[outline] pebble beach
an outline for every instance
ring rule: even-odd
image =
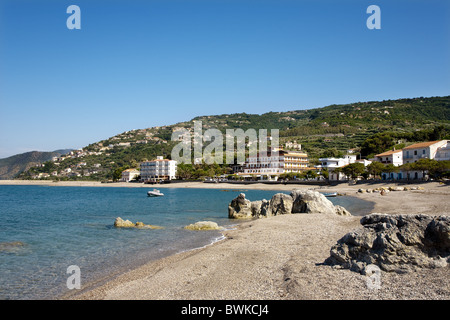
[[[159,300],[237,299],[242,300],[362,300],[382,299],[407,300],[450,300],[450,267],[422,270],[401,274],[390,272],[381,272],[381,286],[375,290],[367,285],[367,277],[351,270],[334,267],[323,263],[330,255],[330,248],[347,233],[361,227],[359,216],[346,216],[311,214],[289,214],[247,221],[239,224],[235,229],[224,231],[224,240],[209,246],[173,255],[144,265],[110,279],[97,283],[84,283],[83,288],[61,298],[63,299],[94,300]],[[374,203],[373,213],[449,215],[450,187],[436,182],[420,184],[420,190],[392,191],[382,195],[378,192],[362,193],[357,191],[397,185],[390,183],[373,185],[369,184],[343,185],[332,187],[321,187],[321,192],[336,192],[360,198]],[[313,189],[318,186],[296,185],[270,185],[258,184],[246,185],[190,183],[160,185],[158,188],[184,187],[191,188],[250,189],[254,188],[289,191],[302,188]],[[49,183],[53,185],[75,185],[80,186],[81,182],[65,183]],[[14,184],[27,183],[22,181],[2,181],[2,184]],[[88,182],[84,186],[95,186],[100,184]],[[124,184],[113,184],[120,187]],[[140,184],[135,187],[145,186]]]

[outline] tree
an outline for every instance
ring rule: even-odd
[[[194,174],[194,169],[192,165],[193,164],[189,164],[181,163],[177,165],[177,175],[179,179],[187,179],[187,180],[192,178]]]
[[[329,179],[329,173],[328,169],[324,169],[321,171],[321,175],[324,177],[322,178]]]
[[[129,166],[125,166],[117,168],[112,172],[112,179],[113,181],[117,181],[121,179],[122,177],[122,172],[127,169],[129,169]]]
[[[407,175],[407,179],[409,180],[409,171],[412,171],[413,170],[412,165],[414,164],[410,163],[405,163],[398,168],[402,170],[402,171],[406,171]]]
[[[353,179],[357,179],[360,176],[365,172],[365,168],[364,164],[360,163],[353,163],[341,168],[342,172],[343,173],[347,176],[349,176]]]
[[[383,163],[376,161],[371,162],[366,168],[367,172],[368,173],[376,178],[378,176],[379,178],[384,171],[385,173],[386,167]]]
[[[382,172],[385,172],[389,174],[389,177],[391,173],[398,173],[400,170],[401,169],[397,166],[392,165],[394,164],[387,164],[385,167],[384,171]]]
[[[390,149],[394,146],[394,135],[390,132],[381,132],[375,134],[372,136],[367,138],[363,143],[361,147],[361,155],[369,157],[371,155],[378,154]]]
[[[422,175],[423,179],[425,177],[425,173],[429,171],[432,171],[433,169],[436,165],[437,161],[432,159],[424,158],[423,159],[419,159],[417,162],[413,163],[411,167],[412,167],[413,170],[422,171]]]
[[[429,170],[429,175],[433,177],[434,178],[438,178],[446,176],[448,176],[450,172],[450,160],[447,160],[443,161],[436,161],[435,165]]]
[[[313,179],[317,177],[317,172],[312,170],[308,170],[307,172],[306,170],[306,174],[305,172],[307,178],[310,179],[310,178]]]
[[[341,151],[339,151],[335,148],[328,148],[321,154],[320,158],[339,158],[344,156],[343,152]]]

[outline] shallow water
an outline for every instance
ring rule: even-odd
[[[183,229],[186,225],[202,220],[216,221],[220,226],[231,227],[236,221],[227,219],[229,202],[243,191],[250,200],[270,199],[278,191],[254,190],[180,189],[162,189],[165,197],[147,197],[145,188],[69,187],[24,186],[0,186],[0,299],[50,299],[68,292],[66,284],[68,266],[75,265],[80,268],[82,284],[137,265],[175,253],[200,247],[211,243],[222,237],[219,231],[196,232]],[[368,213],[371,209],[371,204],[360,199],[348,197],[330,198],[333,203],[342,205],[354,214]],[[122,229],[112,226],[116,217],[164,227],[163,229]]]

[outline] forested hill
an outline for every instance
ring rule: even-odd
[[[361,102],[304,110],[297,110],[282,112],[271,112],[259,115],[243,113],[200,116],[188,121],[165,126],[140,129],[128,131],[98,142],[93,143],[65,158],[58,160],[58,165],[48,164],[47,168],[34,168],[25,172],[19,178],[30,178],[40,172],[57,172],[59,178],[104,180],[111,178],[112,172],[121,168],[138,167],[141,161],[155,158],[158,154],[170,158],[172,147],[179,142],[171,141],[172,132],[180,128],[186,128],[193,131],[195,121],[201,121],[203,130],[210,128],[217,128],[223,132],[227,129],[280,129],[280,143],[295,142],[300,143],[312,161],[321,156],[337,156],[344,153],[349,149],[362,150],[362,157],[369,157],[380,150],[394,146],[400,147],[418,141],[450,138],[450,96],[442,97],[423,97],[407,99]]]

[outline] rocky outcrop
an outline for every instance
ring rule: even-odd
[[[239,196],[232,200],[228,207],[229,218],[238,219],[243,219],[265,217],[280,215],[297,213],[351,215],[346,209],[340,206],[336,206],[322,194],[316,191],[309,190],[305,191],[299,190],[295,190],[290,194],[278,193],[273,196],[269,201],[264,199],[263,200],[251,201],[245,198],[245,194],[241,193]]]
[[[293,200],[292,196],[285,194],[281,193],[277,193],[270,200],[268,209],[271,215],[291,214],[292,212],[293,204]]]
[[[345,268],[364,273],[368,265],[375,265],[385,271],[407,272],[419,268],[433,268],[446,266],[450,259],[450,216],[405,215],[370,214],[359,220],[363,228],[349,233],[340,239],[330,250],[330,257],[326,260],[328,264],[340,265]]]
[[[310,190],[302,191],[304,190],[295,190],[290,194],[293,199],[293,204],[292,213],[308,213],[331,214],[336,214],[336,209],[332,202],[329,200],[322,194],[318,192]]]
[[[115,227],[120,228],[135,228],[154,229],[162,229],[162,227],[158,226],[145,224],[142,222],[138,222],[134,223],[129,220],[124,220],[120,217],[117,217],[115,220],[114,225]]]
[[[337,215],[346,216],[351,216],[351,214],[348,210],[343,207],[339,205],[335,205],[335,212]]]
[[[187,225],[189,226],[184,227],[185,229],[198,231],[203,230],[219,230],[224,229],[217,224],[217,223],[210,221],[200,221],[193,224]]]
[[[232,200],[228,207],[228,214],[229,218],[238,219],[252,218],[253,215],[252,210],[251,201],[245,198],[245,194],[244,193],[240,193],[236,198]]]

